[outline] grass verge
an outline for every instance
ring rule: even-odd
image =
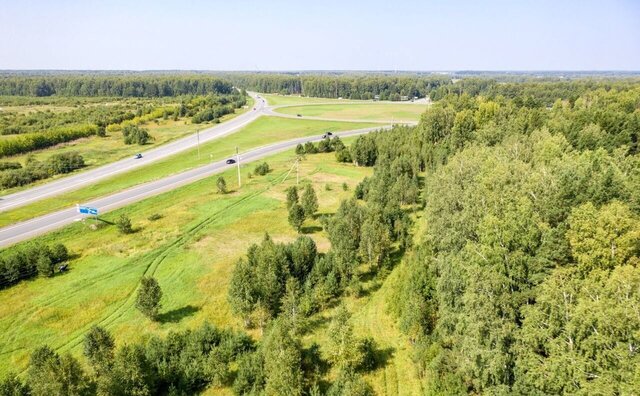
[[[208,129],[216,125],[212,124],[193,124],[189,121],[183,120],[161,120],[157,123],[152,121],[142,126],[148,129],[153,139],[150,143],[143,146],[135,145],[125,145],[121,132],[108,133],[105,137],[94,136],[80,139],[24,154],[3,158],[2,161],[7,161],[24,163],[28,157],[32,157],[42,162],[52,155],[73,152],[78,152],[83,156],[86,166],[79,171],[83,171],[125,158],[132,156],[136,153],[154,148],[194,133],[198,130]],[[69,175],[56,175],[56,176],[23,186],[4,190],[0,190],[0,194],[4,195],[20,191],[64,177]],[[226,115],[221,118],[222,123],[246,112],[253,107],[254,99],[248,96],[247,108],[236,109],[235,113]]]
[[[262,117],[231,135],[205,143],[200,146],[200,159],[197,149],[187,150],[149,165],[100,181],[90,186],[85,187],[53,197],[44,199],[3,213],[0,219],[0,227],[46,214],[58,210],[98,197],[110,194],[135,185],[154,180],[230,156],[234,153],[237,146],[242,151],[280,141],[298,137],[319,135],[329,130],[334,131],[341,131],[375,126],[376,124],[301,120],[272,117]]]
[[[286,107],[276,109],[277,112],[293,115],[298,114],[305,116],[319,117],[337,119],[352,119],[376,121],[385,121],[389,120],[404,121],[417,121],[427,108],[425,104],[400,104],[378,103],[368,103],[366,104],[347,104],[313,105]]]

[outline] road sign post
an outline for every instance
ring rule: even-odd
[[[77,211],[78,213],[87,215],[94,216],[97,221],[98,218],[99,209],[97,208],[86,206],[82,206],[78,204],[77,205]]]
[[[236,147],[236,157],[237,167],[238,183],[239,189],[241,186],[241,180],[240,167],[240,163],[239,150],[237,146]]]

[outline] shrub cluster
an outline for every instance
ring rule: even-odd
[[[62,244],[58,244],[51,246],[35,243],[19,248],[13,248],[0,252],[0,288],[4,288],[17,283],[21,280],[32,278],[37,275],[46,276],[52,276],[55,271],[55,265],[68,260],[69,256],[67,248]]]
[[[147,129],[140,127],[136,125],[126,125],[122,130],[123,137],[124,139],[124,143],[128,145],[134,144],[143,145],[148,143],[152,138],[149,134]]]
[[[0,188],[5,189],[29,184],[35,181],[45,179],[57,174],[69,173],[86,165],[82,156],[75,152],[69,152],[67,153],[57,154],[53,155],[43,162],[33,159],[28,159],[25,168],[19,167],[0,172]]]
[[[262,162],[264,163],[259,164],[254,168],[254,172],[256,175],[263,176],[265,175],[271,171],[271,169],[267,163],[266,162]]]
[[[229,385],[233,377],[232,367],[237,358],[255,349],[252,341],[246,334],[218,328],[206,323],[198,329],[169,333],[166,338],[152,337],[147,342],[131,344],[116,349],[114,339],[108,331],[101,327],[94,326],[84,338],[84,354],[90,365],[89,371],[74,357],[68,353],[60,355],[48,346],[39,347],[32,353],[25,381],[11,375],[0,382],[0,393],[14,395],[176,395],[199,394],[208,386],[218,387]]]
[[[304,145],[300,144],[297,145],[295,151],[297,155],[309,154],[324,153],[344,150],[345,146],[338,136],[331,138],[327,137],[320,141],[317,146],[312,142],[306,142]]]
[[[14,136],[0,140],[0,157],[8,156],[26,153],[32,151],[49,147],[58,144],[98,134],[99,127],[95,125],[87,125],[66,126],[54,128],[41,133],[31,133]]]
[[[16,162],[0,162],[0,171],[8,170],[13,169],[18,169],[22,168],[22,165],[20,163]]]

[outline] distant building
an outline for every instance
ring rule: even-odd
[[[380,95],[374,95],[374,100],[376,101],[380,100]]]
[[[409,97],[407,96],[400,96],[400,101],[408,101],[409,99]]]

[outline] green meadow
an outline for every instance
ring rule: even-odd
[[[369,103],[363,104],[325,104],[284,107],[276,109],[277,112],[293,115],[299,114],[303,116],[309,116],[335,119],[356,120],[383,121],[395,120],[396,121],[418,121],[421,114],[425,111],[427,106],[424,104],[398,104],[386,102],[382,103]]]

